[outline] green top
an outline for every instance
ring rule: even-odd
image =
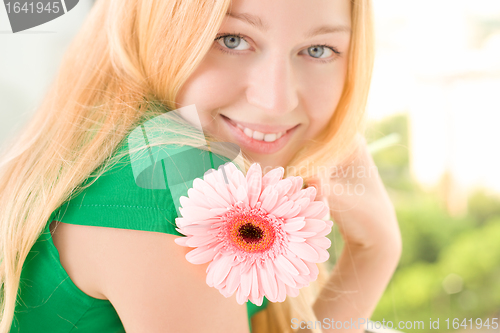
[[[69,277],[59,260],[59,254],[52,240],[49,228],[50,222],[55,220],[71,224],[88,225],[158,232],[184,236],[175,230],[175,219],[179,214],[179,198],[183,195],[187,196],[187,190],[191,187],[195,177],[202,178],[204,173],[211,168],[216,169],[229,160],[204,150],[187,146],[178,146],[169,144],[150,148],[145,154],[131,152],[120,159],[120,162],[107,171],[79,195],[67,201],[52,213],[43,232],[32,248],[23,266],[14,320],[10,332],[48,332],[53,333],[100,332],[104,333],[125,332],[124,328],[118,315],[110,301],[91,297],[78,288]],[[139,141],[149,145],[151,141],[150,132],[146,132],[147,122],[137,127],[118,148],[115,153],[125,151],[136,146]],[[252,315],[266,307],[269,301],[264,297],[263,304],[259,307],[250,302],[246,302],[250,330],[252,329],[250,319]],[[84,185],[96,178],[95,177],[87,180]]]

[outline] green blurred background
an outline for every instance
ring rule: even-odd
[[[489,332],[499,332],[491,323],[491,319],[500,317],[500,229],[500,199],[497,194],[479,188],[467,196],[467,206],[457,214],[449,203],[454,198],[449,195],[450,180],[445,172],[439,185],[431,189],[424,189],[412,179],[410,171],[408,138],[409,120],[407,114],[401,113],[369,124],[366,135],[369,144],[387,136],[399,138],[398,142],[372,153],[373,157],[383,181],[395,206],[403,240],[403,252],[397,269],[371,319],[373,321],[392,320],[395,326],[400,321],[424,321],[424,328],[401,329],[401,331],[430,331],[429,319],[435,320],[440,319],[440,328],[431,330],[438,332],[476,332],[476,318],[482,318],[484,325],[489,317],[490,328],[482,327]],[[340,253],[343,243],[336,227],[332,235],[333,243],[331,263],[336,261],[334,253]],[[453,318],[458,318],[466,327],[458,325],[453,328]],[[473,319],[472,328],[469,321],[463,323],[463,319]],[[450,318],[448,330],[446,323],[446,318]]]

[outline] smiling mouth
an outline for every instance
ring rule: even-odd
[[[280,137],[277,137],[279,133],[261,133],[253,131],[250,138],[248,129],[246,134],[244,129],[240,128],[236,122],[225,116],[221,115],[222,119],[227,126],[235,143],[241,148],[249,152],[260,154],[274,154],[279,152],[287,145],[291,138],[301,125],[299,124],[291,128],[285,129]]]
[[[298,125],[285,130],[272,132],[268,131],[264,132],[265,131],[260,131],[254,130],[243,125],[221,114],[223,118],[234,126],[240,129],[248,138],[253,139],[257,141],[266,142],[272,143],[278,140],[289,132],[297,127]]]

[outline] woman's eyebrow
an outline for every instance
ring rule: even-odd
[[[269,30],[269,26],[263,22],[260,18],[254,15],[247,13],[239,13],[229,12],[225,15],[234,18],[247,23],[251,25],[261,31],[265,33]],[[322,34],[335,33],[342,32],[351,34],[351,27],[344,25],[324,25],[312,29],[303,36],[306,38],[310,38]]]
[[[251,14],[245,13],[237,13],[227,12],[226,15],[230,17],[234,18],[247,23],[262,31],[263,32],[267,32],[269,29],[268,25],[263,23],[261,19],[258,17]]]

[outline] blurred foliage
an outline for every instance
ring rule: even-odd
[[[400,134],[400,142],[373,154],[374,160],[395,207],[403,240],[403,253],[395,273],[379,303],[371,319],[375,321],[392,320],[396,326],[399,321],[424,321],[425,329],[429,330],[429,318],[436,320],[440,317],[440,328],[432,331],[447,332],[456,330],[451,327],[447,330],[445,319],[459,318],[461,322],[465,318],[490,318],[494,315],[498,317],[500,306],[500,237],[500,198],[483,190],[478,190],[469,196],[467,214],[460,217],[451,216],[448,212],[439,191],[424,191],[411,177],[409,164],[408,129],[408,118],[406,114],[399,114],[379,122],[369,124],[365,135],[369,143],[393,133]],[[338,243],[333,248],[339,254]]]
[[[399,114],[392,117],[389,121],[385,121],[368,126],[365,135],[369,143],[391,134],[396,133],[400,135],[400,142],[396,145],[380,151],[373,155],[374,161],[385,184],[389,187],[394,189],[410,191],[416,186],[410,175],[409,168],[408,137],[408,120],[406,114]]]

